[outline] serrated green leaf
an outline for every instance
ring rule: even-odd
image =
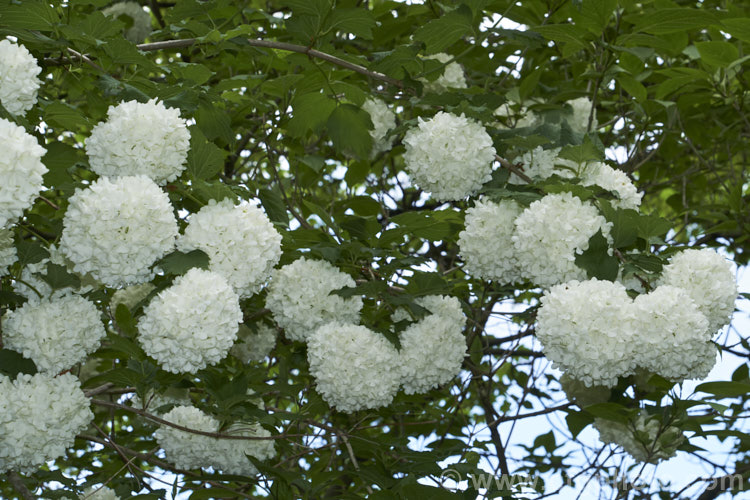
[[[292,101],[292,117],[287,124],[287,130],[290,136],[295,137],[302,137],[308,132],[319,133],[336,107],[336,101],[324,94],[319,92],[311,92],[295,96]]]
[[[258,196],[265,211],[271,221],[281,224],[284,226],[288,226],[289,222],[289,216],[285,202],[278,187],[272,187],[274,188],[259,189]]]
[[[588,249],[576,256],[575,261],[576,265],[587,272],[588,278],[596,278],[604,280],[614,281],[617,277],[619,269],[618,260],[615,256],[608,254],[609,246],[607,241],[600,229],[595,235],[590,238]]]
[[[47,284],[55,290],[61,289],[69,287],[76,288],[80,287],[80,280],[77,276],[70,273],[68,271],[65,267],[48,261],[46,272],[42,277]]]
[[[652,239],[661,237],[667,234],[668,231],[672,228],[672,224],[664,218],[653,215],[641,215],[638,219],[638,235],[649,243]]]
[[[616,209],[607,201],[600,203],[600,210],[607,220],[613,224],[610,234],[613,239],[613,248],[622,248],[632,245],[636,240],[638,236],[638,220],[640,216],[637,211],[630,209]]]
[[[228,114],[225,110],[214,105],[201,104],[195,114],[196,124],[210,142],[218,138],[229,144],[234,138],[234,134],[230,125],[231,121]]]
[[[44,259],[49,257],[49,253],[47,249],[39,243],[32,241],[22,241],[17,243],[16,248],[17,249],[18,261],[22,267],[39,262]]]
[[[352,154],[357,157],[364,159],[369,156],[372,146],[372,138],[370,135],[370,131],[372,124],[369,114],[360,108],[350,104],[345,103],[338,106],[331,114],[327,122],[327,129],[336,149],[340,152]]]
[[[195,267],[203,269],[208,269],[209,265],[209,257],[205,252],[196,249],[186,253],[175,251],[167,255],[157,262],[155,266],[160,268],[164,273],[174,275],[182,275],[190,269]]]
[[[571,24],[548,24],[550,25],[538,26],[531,29],[535,32],[538,33],[544,37],[557,43],[563,43],[569,45],[573,51],[579,50],[585,47],[583,40],[589,34],[585,28]]]
[[[193,179],[200,180],[210,179],[218,174],[222,171],[224,160],[224,153],[219,147],[212,143],[205,140],[201,134],[197,134],[193,131],[190,142],[190,150],[188,154],[187,165],[187,171]]]
[[[350,33],[360,38],[372,40],[372,29],[376,24],[374,17],[370,10],[365,8],[337,8],[332,11],[328,19],[328,22],[324,29],[329,30]]]
[[[463,37],[473,33],[473,27],[471,13],[469,8],[455,10],[427,23],[419,28],[414,33],[414,39],[425,44],[427,54],[432,54],[442,52]]]
[[[591,140],[589,136],[585,136],[582,144],[573,146],[571,145],[563,147],[560,151],[558,155],[559,158],[570,160],[580,165],[586,164],[591,161],[598,161],[603,159],[604,155],[594,144]]]

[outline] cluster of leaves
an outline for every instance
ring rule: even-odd
[[[556,178],[535,186],[510,186],[507,171],[498,169],[483,193],[528,204],[547,193],[567,191],[594,201],[613,226],[615,255],[610,256],[600,233],[577,262],[593,276],[611,280],[620,272],[648,279],[658,275],[673,245],[698,242],[725,248],[745,264],[745,140],[750,132],[744,50],[750,42],[750,8],[740,2],[652,0],[475,0],[413,4],[384,0],[193,0],[141,2],[150,9],[155,32],[139,47],[121,37],[126,22],[101,15],[109,0],[0,0],[0,36],[13,36],[38,58],[45,78],[38,105],[18,121],[47,148],[44,198],[29,209],[19,226],[18,261],[11,273],[47,257],[46,247],[59,239],[68,196],[94,179],[81,145],[94,125],[105,118],[108,107],[122,100],[158,98],[193,119],[187,173],[166,187],[177,213],[193,213],[210,200],[229,197],[258,200],[283,235],[283,265],[304,254],[330,261],[358,279],[356,293],[365,297],[362,323],[388,334],[403,327],[390,320],[393,309],[407,304],[417,318],[423,313],[413,300],[423,295],[448,294],[460,298],[469,319],[464,377],[427,395],[399,395],[389,408],[347,415],[332,411],[314,390],[303,345],[281,339],[267,362],[244,365],[232,357],[192,378],[163,372],[138,346],[136,323],[142,307],[112,309],[107,340],[88,363],[74,370],[106,405],[94,405],[98,428],[87,431],[67,458],[22,480],[51,499],[64,496],[52,484],[75,490],[77,476],[89,484],[106,482],[124,497],[139,490],[146,499],[192,490],[192,498],[269,496],[275,498],[474,498],[480,493],[471,483],[462,495],[440,488],[441,462],[449,458],[463,478],[492,467],[499,472],[572,477],[574,464],[560,449],[562,435],[574,438],[597,417],[624,423],[641,408],[697,436],[735,437],[736,470],[748,471],[748,439],[735,424],[750,391],[747,365],[741,365],[730,381],[699,386],[710,398],[683,398],[668,381],[647,375],[624,380],[601,402],[580,408],[552,403],[563,398],[556,376],[544,370],[542,353],[532,340],[537,289],[519,289],[473,279],[462,271],[456,242],[466,201],[438,205],[406,180],[400,138],[419,118],[443,110],[476,118],[487,126],[499,155],[511,159],[537,146],[564,147],[560,155],[577,162],[603,160],[605,151],[613,153],[646,193],[643,213],[611,208],[611,194]],[[197,471],[178,471],[154,454],[153,422],[116,405],[123,394],[147,395],[169,389],[188,390],[198,406],[225,422],[254,419],[275,430],[277,457],[260,467],[261,480]],[[360,106],[375,94],[400,112],[393,150],[371,158],[371,118]],[[543,433],[511,460],[512,424],[526,413],[551,413],[564,412],[568,431]],[[438,78],[445,64],[422,57],[445,51],[463,66],[470,87],[439,94],[425,92],[423,81]],[[565,100],[583,96],[594,102],[602,135],[574,133],[562,118]],[[172,254],[162,261],[157,290],[193,266],[206,266],[205,253]],[[543,118],[535,127],[501,128],[495,110],[505,104],[516,113],[525,108]],[[271,320],[262,293],[242,302],[246,329]],[[507,320],[517,332],[504,338],[490,327],[508,300],[524,309]],[[10,376],[35,368],[12,351],[0,349],[0,371]],[[5,277],[0,294],[0,308],[15,308],[21,301]],[[69,286],[76,277],[54,266],[47,275],[53,288]],[[16,496],[12,482],[0,478],[0,496]],[[176,472],[180,481],[165,487],[160,469]],[[112,294],[104,290],[91,297],[106,308]],[[729,350],[747,357],[750,347],[745,341]],[[489,487],[486,496],[510,496],[510,490]],[[688,443],[680,449],[710,457],[710,453]],[[655,492],[672,488],[666,483],[651,485]],[[415,452],[414,441],[428,444]]]

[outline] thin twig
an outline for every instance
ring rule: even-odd
[[[16,491],[22,496],[24,500],[35,500],[36,498],[23,482],[23,480],[19,474],[15,471],[11,471],[7,473],[8,480]]]
[[[523,180],[528,183],[532,183],[532,179],[522,172],[518,166],[513,164],[499,156],[500,155],[495,155],[495,159],[501,164],[501,166],[505,168]]]

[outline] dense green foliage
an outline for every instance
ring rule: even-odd
[[[334,411],[317,395],[308,368],[305,345],[280,337],[267,362],[244,365],[232,357],[191,377],[161,371],[137,344],[135,324],[143,306],[112,310],[108,338],[84,366],[74,368],[87,390],[102,389],[94,397],[95,423],[56,466],[19,478],[35,495],[57,499],[104,481],[122,497],[159,498],[193,490],[191,498],[475,498],[479,493],[470,480],[459,493],[440,483],[442,461],[449,458],[464,479],[487,470],[542,477],[551,484],[586,473],[631,478],[640,488],[621,492],[621,498],[681,498],[678,487],[643,473],[640,465],[593,450],[590,463],[579,458],[588,445],[565,446],[597,417],[620,422],[642,407],[692,436],[717,436],[731,443],[733,453],[727,466],[712,465],[712,453],[686,441],[678,453],[704,457],[713,477],[750,472],[750,442],[740,429],[750,387],[747,363],[742,364],[730,381],[711,383],[692,396],[659,377],[625,378],[604,401],[584,408],[570,404],[533,338],[538,289],[505,286],[467,276],[458,253],[457,239],[469,201],[438,204],[414,186],[403,186],[403,133],[439,110],[465,114],[484,123],[500,156],[511,160],[540,144],[563,146],[570,157],[582,160],[616,159],[645,194],[641,214],[611,209],[607,216],[615,225],[618,260],[607,256],[606,245],[592,245],[582,262],[591,276],[612,277],[613,269],[648,276],[659,271],[675,245],[707,245],[724,249],[740,264],[747,264],[747,185],[750,85],[745,71],[750,43],[750,5],[740,1],[600,0],[471,0],[415,4],[378,0],[214,0],[140,1],[152,11],[153,34],[139,47],[121,36],[129,20],[105,18],[100,11],[108,0],[0,0],[0,36],[13,36],[33,53],[43,68],[39,104],[16,122],[35,134],[46,149],[46,190],[16,229],[20,257],[11,274],[46,256],[46,248],[59,239],[68,197],[93,178],[82,145],[94,125],[106,118],[107,107],[123,100],[158,98],[194,120],[187,172],[166,187],[175,209],[194,213],[209,200],[235,196],[259,202],[283,236],[283,265],[305,253],[331,262],[355,278],[365,302],[361,323],[394,339],[393,309],[429,294],[459,297],[469,320],[465,332],[468,351],[460,378],[426,395],[398,395],[389,407],[349,414]],[[155,452],[154,423],[126,408],[111,406],[126,394],[188,388],[196,405],[225,422],[257,420],[276,435],[276,457],[259,465],[260,479],[175,469]],[[496,199],[511,197],[525,205],[547,193],[572,190],[584,198],[607,195],[556,179],[542,185],[514,187],[506,184],[509,172],[500,166],[482,192]],[[374,94],[398,109],[394,149],[371,158],[370,117],[360,106]],[[440,52],[450,53],[464,68],[469,88],[438,94],[425,92],[422,78],[436,79],[444,64],[421,57]],[[580,97],[593,100],[600,133],[577,134],[561,120],[565,101]],[[569,428],[553,431],[540,416],[539,436],[517,447],[511,424],[535,412],[562,415]],[[164,261],[157,286],[162,287],[194,265],[205,266],[205,254],[173,254]],[[516,114],[524,107],[544,117],[544,124],[514,129],[494,112],[506,102]],[[274,324],[260,293],[242,302],[245,325]],[[8,349],[0,351],[0,371],[9,375],[34,369]],[[0,309],[15,308],[21,300],[5,277],[0,294]],[[0,475],[0,497],[17,497],[18,480]],[[78,278],[60,269],[52,286],[60,289]],[[726,350],[747,359],[750,347],[744,340]],[[107,310],[111,289],[92,295]],[[490,487],[488,497],[513,496],[510,491]],[[697,479],[691,493],[705,489],[707,482]],[[247,399],[248,388],[263,400]]]

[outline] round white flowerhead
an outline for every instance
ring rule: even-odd
[[[475,205],[466,211],[465,228],[459,235],[460,256],[465,260],[465,269],[470,275],[504,284],[515,282],[521,278],[518,261],[512,240],[512,236],[515,228],[515,220],[522,211],[522,207],[512,200],[502,200],[497,203],[487,200],[478,200]]]
[[[279,326],[285,329],[286,336],[292,340],[304,341],[319,327],[331,322],[359,324],[359,314],[363,304],[359,295],[345,298],[329,292],[345,287],[355,287],[355,282],[351,276],[341,271],[326,261],[310,259],[303,257],[274,271],[268,290],[265,306],[270,310]]]
[[[443,70],[442,74],[437,79],[430,81],[424,77],[419,80],[424,84],[424,91],[434,93],[443,93],[453,89],[461,89],[468,88],[463,69],[459,63],[454,61],[449,63],[454,57],[445,53],[439,53],[426,57],[426,59],[434,59],[444,64],[448,63]]]
[[[21,374],[13,381],[5,376],[0,376],[0,455],[0,472],[15,470],[22,472],[32,472],[47,461],[63,456],[67,448],[72,446],[76,435],[86,428],[93,418],[93,414],[89,408],[89,401],[81,389],[79,380],[71,374],[66,373],[56,377],[43,374],[29,375]]]
[[[599,431],[599,439],[604,443],[612,443],[620,446],[634,459],[640,462],[656,463],[662,460],[666,460],[676,455],[676,450],[685,440],[681,430],[673,426],[662,427],[659,417],[650,417],[642,412],[626,424],[597,418],[594,423],[594,427]]]
[[[98,486],[93,486],[86,489],[83,494],[79,496],[79,500],[120,500],[120,497],[116,495],[115,491],[108,487],[103,485]]]
[[[180,117],[180,109],[166,108],[162,102],[152,99],[145,103],[134,101],[121,102],[118,106],[109,106],[107,122],[101,122],[94,127],[85,145],[91,169],[99,175],[112,177],[145,175],[161,186],[177,178],[185,168],[189,146],[190,137],[186,121]]]
[[[731,263],[725,258],[711,249],[688,249],[681,252],[672,257],[669,264],[664,268],[660,283],[679,287],[685,290],[708,320],[709,336],[724,326],[728,324],[734,309],[737,296],[737,286]]]
[[[591,130],[597,130],[598,124],[596,117],[596,111],[594,108],[592,116],[592,103],[587,97],[582,97],[566,102],[572,108],[572,112],[568,118],[568,123],[573,130],[577,132],[584,133],[589,129],[589,121],[591,118]]]
[[[255,361],[263,361],[268,355],[274,347],[277,339],[276,330],[268,325],[260,324],[255,332],[245,325],[240,326],[238,341],[231,349],[231,354],[239,359],[246,364]]]
[[[189,469],[212,467],[230,474],[252,476],[259,472],[246,456],[251,456],[259,460],[266,460],[275,455],[273,439],[256,439],[246,440],[219,438],[183,431],[163,424],[155,433],[156,440],[165,451],[168,459],[180,468]],[[219,421],[192,406],[178,406],[163,416],[164,420],[198,431],[216,433],[219,428]],[[271,433],[256,424],[234,424],[221,433],[253,437],[270,437]]]
[[[6,274],[10,266],[17,261],[17,253],[14,242],[13,234],[12,230],[0,228],[0,277]]]
[[[99,347],[101,340],[105,335],[105,330],[96,306],[85,298],[75,295],[67,295],[62,297],[35,303],[28,302],[18,309],[8,312],[3,320],[3,340],[6,347],[22,354],[33,361],[40,372],[54,374],[70,368],[84,359]]]
[[[401,349],[399,353],[402,372],[402,386],[406,394],[423,393],[448,382],[459,373],[467,349],[466,340],[462,332],[466,322],[460,303],[455,297],[437,296],[419,298],[417,303],[429,310],[430,314],[405,329],[400,335]]]
[[[36,104],[38,90],[42,82],[37,76],[41,71],[37,61],[23,45],[17,44],[4,38],[0,43],[0,102],[7,111],[14,115],[23,115]]]
[[[612,201],[612,207],[617,208],[638,210],[642,200],[643,194],[638,192],[636,187],[624,172],[613,168],[603,163],[596,163],[586,168],[583,178],[583,185],[596,185],[613,192],[620,198]]]
[[[593,279],[584,282],[573,281],[552,287],[542,298],[537,318],[536,335],[544,347],[544,355],[572,377],[589,386],[596,385],[610,387],[615,385],[618,377],[632,374],[636,366],[633,351],[634,336],[638,334],[638,317],[624,286],[618,283]]]
[[[177,242],[178,248],[185,252],[198,249],[208,254],[210,261],[210,269],[224,276],[242,298],[248,297],[258,291],[268,278],[281,257],[281,236],[261,209],[254,205],[247,203],[236,205],[228,198],[218,202],[212,200],[195,214],[191,215],[184,235]]]
[[[389,405],[397,392],[401,381],[399,354],[396,348],[382,335],[363,326],[338,323],[333,322],[325,325],[316,330],[308,339],[308,357],[310,372],[315,379],[317,390],[328,404],[343,412],[349,413],[363,409],[373,409]]]
[[[21,216],[24,210],[31,205],[43,187],[43,176],[49,169],[40,161],[46,151],[33,136],[27,133],[25,129],[5,119],[0,118],[0,150],[4,151],[0,159],[0,218],[0,228],[8,226]]]
[[[193,373],[224,358],[235,341],[242,316],[238,297],[222,275],[193,267],[184,275],[177,278],[171,286],[158,294],[144,309],[144,314],[138,322],[139,340],[146,353],[158,361],[164,370],[174,373]]]
[[[476,192],[483,184],[491,179],[492,167],[495,155],[492,139],[481,124],[462,115],[458,116],[444,112],[439,112],[432,119],[424,120],[420,117],[418,127],[410,129],[406,134],[403,141],[406,147],[404,158],[406,169],[413,179],[422,189],[431,192],[432,197],[440,201],[459,200]]]
[[[546,150],[539,146],[534,149],[526,152],[517,160],[522,164],[522,171],[525,175],[533,180],[541,180],[549,178],[554,174],[565,176],[573,176],[573,172],[562,169],[556,169],[555,167],[560,161],[558,154],[561,148],[555,148]],[[511,172],[508,182],[515,184],[526,184],[526,181]]]
[[[74,264],[74,270],[79,273],[88,273],[108,286],[117,287],[149,281],[154,275],[150,268],[154,262],[173,249],[178,232],[178,227],[168,196],[152,181],[143,175],[113,179],[102,177],[85,190],[77,190],[69,200],[69,206],[64,217],[60,251]]]
[[[583,202],[568,192],[550,194],[534,202],[515,219],[515,232],[512,239],[523,275],[541,287],[546,287],[572,280],[581,280],[586,278],[586,273],[574,263],[577,255],[588,249],[589,239],[601,230],[604,236],[608,237],[612,223],[608,222],[589,201]]]
[[[137,44],[141,43],[152,33],[151,19],[149,14],[143,10],[143,7],[135,1],[122,1],[114,4],[104,9],[102,13],[106,16],[117,18],[124,16],[128,18],[132,24],[124,33],[125,38],[130,41]]]
[[[365,102],[362,107],[370,116],[373,124],[373,128],[370,132],[373,142],[371,157],[373,157],[380,153],[391,149],[395,137],[387,137],[388,131],[396,127],[396,118],[395,114],[388,106],[385,102],[377,98],[368,98]]]
[[[680,382],[686,379],[701,378],[705,377],[714,365],[707,366],[706,358],[709,354],[712,361],[716,361],[715,352],[707,351],[707,345],[713,333],[708,331],[708,321],[685,290],[670,285],[662,285],[647,294],[641,294],[635,299],[634,304],[639,320],[637,335],[632,341],[638,365],[671,380]]]

